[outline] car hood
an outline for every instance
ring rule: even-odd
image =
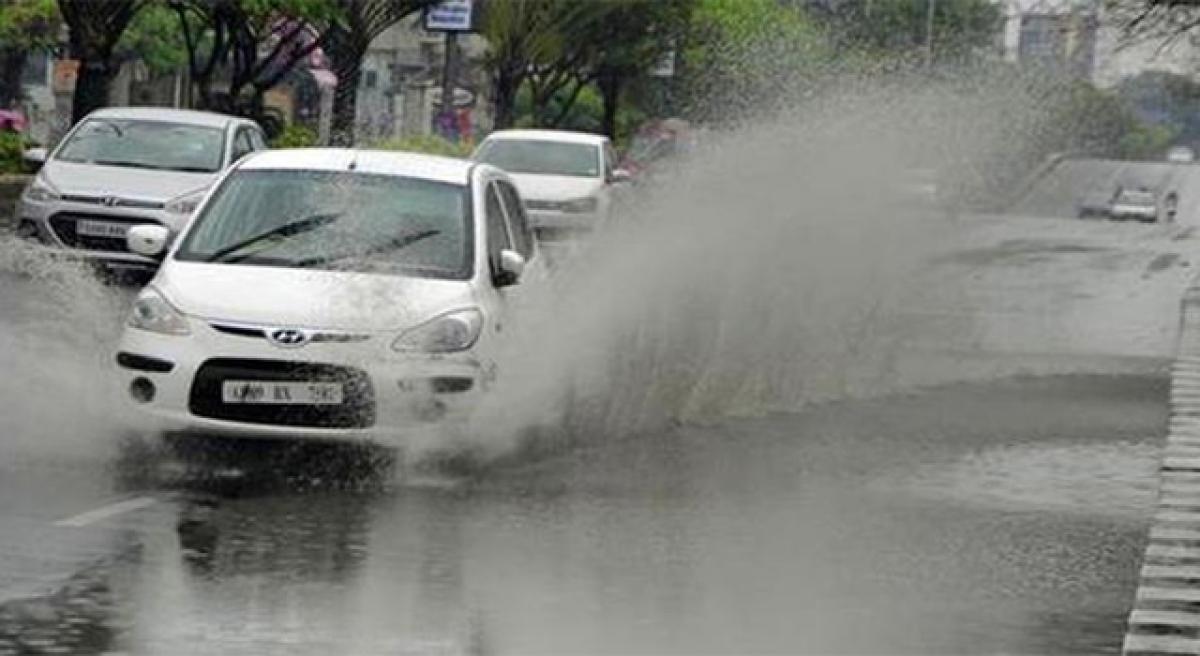
[[[601,180],[594,178],[570,176],[528,174],[509,174],[511,178],[517,187],[523,199],[530,200],[563,201],[591,196],[597,193],[603,185]]]
[[[205,188],[213,183],[218,174],[171,171],[92,165],[51,160],[44,165],[40,173],[41,177],[61,193],[70,195],[109,196],[157,202],[165,202],[184,194]]]
[[[423,322],[445,311],[476,305],[471,284],[460,280],[443,280],[392,275],[228,264],[217,264],[171,261],[161,271],[154,284],[174,306],[186,314],[208,320],[261,325],[360,332],[380,332],[401,330]]]

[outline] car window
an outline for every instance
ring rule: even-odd
[[[267,144],[264,136],[260,130],[253,128],[248,128],[249,135],[251,146],[254,151],[267,150]]]
[[[502,207],[502,201],[495,184],[489,184],[486,191],[485,208],[486,218],[489,264],[493,274],[499,272],[500,254],[502,250],[511,248],[511,244]]]
[[[211,173],[220,171],[225,149],[225,132],[217,128],[160,121],[101,118],[90,118],[77,129],[55,154],[55,159],[68,162],[135,168]]]
[[[255,149],[251,141],[250,130],[246,128],[240,128],[236,134],[231,160],[231,162],[236,162],[248,154],[252,153]]]
[[[533,237],[529,227],[524,206],[516,189],[509,183],[502,181],[496,181],[509,221],[510,237],[515,248],[527,261],[533,257]]]

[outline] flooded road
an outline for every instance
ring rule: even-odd
[[[467,477],[400,485],[366,476],[354,454],[338,449],[255,447],[216,464],[185,464],[123,431],[121,390],[110,385],[112,346],[127,295],[75,279],[5,274],[0,289],[0,399],[0,655],[36,653],[197,654],[833,654],[1085,654],[1118,653],[1154,497],[1156,464],[1167,420],[1166,364],[1172,352],[1178,305],[1199,249],[1187,226],[1142,226],[979,216],[952,223],[936,216],[924,224],[949,236],[893,302],[899,308],[850,348],[799,372],[812,402],[775,413],[726,413],[651,431],[580,431],[533,455],[510,456]]]
[[[1131,374],[1027,379],[940,389],[919,395],[822,407],[799,415],[747,420],[575,447],[534,461],[499,467],[455,486],[345,492],[317,483],[290,486],[273,477],[209,477],[138,492],[157,500],[152,506],[102,519],[90,525],[121,547],[122,559],[103,568],[104,603],[96,622],[112,629],[103,648],[118,653],[326,654],[933,653],[1097,654],[1118,651],[1154,490],[1155,459],[1165,416],[1165,382],[1160,376]],[[53,478],[26,485],[51,495]],[[0,654],[19,643],[0,638]]]

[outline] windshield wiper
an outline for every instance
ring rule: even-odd
[[[92,163],[99,165],[110,166],[148,169],[157,170],[161,170],[163,167],[145,163],[116,160],[94,160]]]
[[[342,212],[315,214],[305,218],[282,225],[218,250],[210,255],[205,262],[237,262],[249,256],[228,258],[228,256],[251,246],[276,237],[288,237],[312,231],[338,219]]]
[[[441,234],[441,230],[433,229],[427,229],[395,237],[383,243],[374,245],[363,250],[335,255],[315,257],[297,261],[292,264],[298,267],[306,267],[317,266],[336,261],[354,258],[362,258],[388,251],[397,251],[422,240]]]

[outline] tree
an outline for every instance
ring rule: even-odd
[[[169,0],[168,5],[176,14],[184,46],[195,98],[192,103],[198,107],[247,116],[263,122],[266,128],[276,127],[265,113],[262,99],[265,92],[280,83],[296,66],[328,43],[331,28],[342,16],[335,0]],[[217,74],[228,75],[227,89],[219,90],[214,82]]]
[[[0,108],[6,108],[14,105],[22,99],[21,75],[30,52],[54,47],[59,18],[54,0],[8,0],[0,4]]]
[[[361,76],[361,65],[371,42],[386,30],[407,16],[436,2],[436,0],[337,0],[340,11],[339,19],[330,28],[325,51],[331,59],[337,79],[337,85],[334,93],[331,138],[333,145],[348,146],[354,144],[357,109],[357,94]]]
[[[70,54],[79,64],[72,105],[72,122],[76,122],[92,111],[107,105],[110,85],[119,70],[120,63],[115,55],[115,47],[132,19],[145,3],[145,0],[58,0],[59,9],[67,28]]]
[[[620,106],[622,93],[629,84],[644,76],[666,56],[673,55],[687,28],[696,5],[696,0],[626,0],[610,4],[607,13],[596,22],[589,42],[593,47],[590,66],[601,97],[603,109],[602,131],[612,137],[616,136],[618,110]]]
[[[505,0],[484,5],[482,32],[488,43],[485,65],[491,73],[493,87],[494,121],[497,128],[509,127],[515,122],[514,110],[517,94],[523,84],[530,84],[535,125],[554,124],[548,108],[557,94],[572,83],[577,91],[585,83],[588,49],[595,44],[588,41],[588,34],[597,19],[609,11],[609,3],[568,0]]]
[[[812,81],[829,65],[844,58],[841,52],[836,55],[813,20],[802,9],[773,0],[699,0],[682,43],[682,65],[677,73],[679,90],[683,97],[683,113],[695,119],[710,121],[744,117],[752,113],[768,111],[789,102],[796,93],[809,90]]]
[[[991,0],[945,0],[934,2],[933,35],[928,34],[928,13],[930,0],[807,0],[808,13],[830,31],[839,49],[859,49],[877,56],[915,53],[923,50],[932,35],[932,53],[935,62],[956,62],[971,57],[994,44],[1001,24],[1002,14],[999,4]]]

